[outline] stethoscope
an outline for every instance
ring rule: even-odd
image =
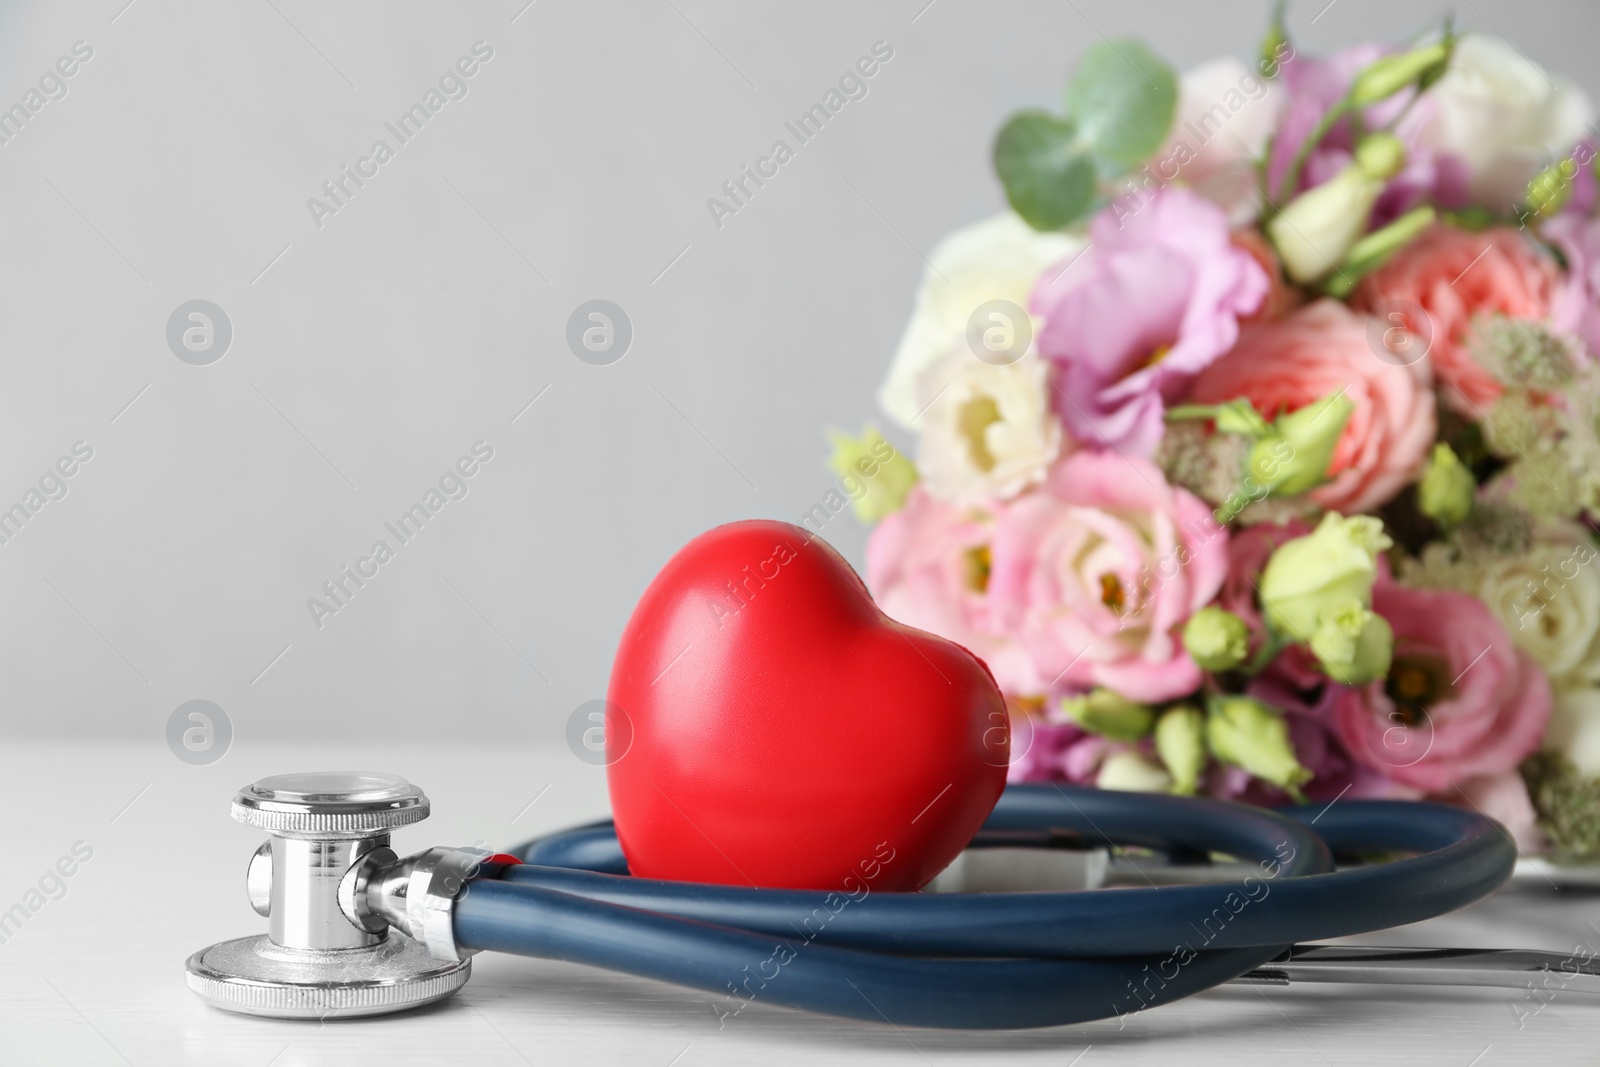
[[[1422,921],[1477,901],[1507,882],[1517,851],[1498,825],[1470,811],[1426,803],[1342,800],[1327,806],[1274,811],[1212,800],[1039,785],[1009,786],[970,849],[1108,847],[1200,865],[1219,853],[1234,859],[1225,881],[1065,892],[895,893],[873,890],[869,870],[831,891],[762,889],[631,878],[610,822],[588,825],[498,853],[479,848],[433,848],[402,859],[389,847],[391,831],[427,817],[429,799],[403,778],[381,774],[311,773],[271,776],[239,791],[232,816],[270,835],[250,860],[246,881],[251,905],[270,922],[267,934],[219,943],[194,954],[187,962],[188,986],[215,1007],[257,1015],[316,1019],[389,1013],[442,1000],[466,984],[473,952],[492,950],[593,965],[702,990],[724,1020],[755,1002],[891,1024],[960,1029],[1039,1027],[1130,1015],[1235,979],[1275,983],[1301,980],[1519,986],[1565,963],[1557,954],[1498,950],[1401,950],[1301,944]],[[1336,868],[1340,858],[1405,857]]]

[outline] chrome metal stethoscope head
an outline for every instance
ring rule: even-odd
[[[389,848],[391,831],[426,819],[431,806],[423,792],[400,776],[370,773],[316,772],[271,776],[241,789],[232,802],[232,818],[265,831],[270,835],[250,859],[246,881],[251,906],[270,921],[267,934],[221,942],[195,953],[187,962],[187,985],[208,1003],[229,1011],[283,1018],[322,1018],[373,1015],[410,1009],[448,997],[466,984],[471,962],[455,946],[450,918],[454,900],[490,852],[473,848],[435,848],[402,860]]]

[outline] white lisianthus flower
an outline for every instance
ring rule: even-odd
[[[1180,180],[1223,208],[1233,226],[1250,222],[1259,211],[1260,199],[1255,171],[1277,126],[1284,99],[1282,89],[1231,56],[1208,61],[1182,73],[1173,128],[1166,143],[1147,169],[1160,181]]]
[[[969,346],[967,334],[972,317],[987,303],[1006,300],[1025,315],[1033,285],[1044,268],[1080,253],[1087,241],[1061,233],[1038,233],[1013,213],[1007,212],[949,234],[933,250],[908,323],[878,398],[882,410],[904,427],[915,430],[925,399],[919,400],[919,380],[933,364],[958,350],[974,363],[980,362]],[[1040,322],[1030,318],[1025,331],[1026,337],[1036,336]]]
[[[1423,143],[1463,159],[1469,171],[1472,200],[1499,212],[1522,202],[1527,182],[1545,165],[1569,151],[1585,134],[1586,127],[1596,116],[1584,91],[1564,79],[1553,76],[1498,38],[1470,33],[1457,40],[1447,72],[1427,93],[1434,113],[1420,134]]]
[[[1289,277],[1299,284],[1309,284],[1331,273],[1364,231],[1372,209],[1384,187],[1384,182],[1366,174],[1352,164],[1322,184],[1300,195],[1287,208],[1268,223],[1266,229]]]
[[[1600,634],[1600,571],[1593,542],[1583,528],[1561,526],[1542,529],[1528,553],[1508,558],[1484,571],[1477,593],[1503,621],[1514,641],[1536,659],[1553,680],[1562,681],[1592,674],[1596,665],[1596,641]]]
[[[926,490],[936,498],[963,506],[1007,499],[1042,480],[1061,450],[1062,430],[1049,402],[1048,364],[1036,355],[1026,355],[1014,363],[998,365],[983,362],[965,351],[954,351],[931,365],[919,379],[916,396],[919,408],[927,407],[919,421],[922,430],[917,463]]]
[[[1543,744],[1544,750],[1565,756],[1579,773],[1586,778],[1600,777],[1600,689],[1585,688],[1556,693]]]
[[[1503,624],[1511,638],[1543,668],[1556,687],[1600,684],[1600,557],[1600,553],[1586,528],[1574,523],[1547,523],[1537,528],[1527,551],[1501,555],[1488,553],[1452,560],[1447,558],[1443,545],[1426,550],[1413,577],[1428,586],[1453,588],[1480,598]]]

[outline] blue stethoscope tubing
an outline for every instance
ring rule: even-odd
[[[525,861],[473,881],[457,904],[454,929],[458,945],[593,965],[704,990],[723,1019],[755,1001],[897,1025],[971,1029],[1007,1029],[1070,1024],[1126,1014],[1173,1001],[1234,978],[1279,957],[1294,943],[1363,933],[1430,918],[1480,900],[1510,878],[1517,851],[1499,825],[1471,811],[1427,803],[1352,800],[1274,811],[1206,799],[1019,784],[1008,787],[972,846],[1049,846],[1065,832],[1088,844],[1138,846],[1176,854],[1227,854],[1256,869],[1238,882],[1071,892],[952,894],[875,892],[863,881],[835,892],[762,889],[631,878],[609,822],[530,842],[512,851]],[[1405,853],[1404,858],[1335,870],[1333,855]]]

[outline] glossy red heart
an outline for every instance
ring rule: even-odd
[[[1010,726],[1002,697],[985,664],[961,646],[890,620],[878,610],[862,581],[834,549],[799,526],[772,521],[744,521],[715,528],[691,541],[668,562],[643,595],[625,629],[612,671],[607,716],[609,790],[617,832],[631,872],[637,876],[724,884],[842,891],[918,889],[948,864],[977,832],[1005,786]]]

